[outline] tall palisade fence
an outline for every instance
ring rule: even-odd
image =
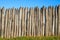
[[[37,7],[33,8],[29,8],[25,7],[27,8],[20,7],[19,9],[15,8],[8,9],[2,8],[0,8],[0,36],[3,38],[12,38],[26,36],[31,37],[31,36],[35,37],[36,36],[60,36],[60,6],[56,6],[56,7],[49,6],[48,8],[44,7],[41,8],[41,9]]]

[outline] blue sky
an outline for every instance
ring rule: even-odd
[[[11,7],[19,8],[20,6],[23,7],[30,7],[28,8],[38,6],[39,8],[43,6],[43,5],[47,7],[51,5],[51,6],[55,6],[60,4],[60,0],[0,0],[0,7],[4,7],[3,6],[6,8],[13,8]]]

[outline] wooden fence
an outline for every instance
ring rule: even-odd
[[[30,37],[31,36],[35,36],[33,37],[38,36],[60,36],[60,6],[56,6],[56,7],[49,6],[48,8],[44,7],[41,8],[41,9],[37,7],[33,8],[29,8],[25,7],[27,8],[20,7],[19,9],[17,8],[6,9],[4,8],[0,8],[0,36],[3,38],[7,38],[16,37],[29,36]]]

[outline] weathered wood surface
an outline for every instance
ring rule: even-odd
[[[55,8],[51,6],[47,8],[46,7],[42,7],[41,9],[37,7],[33,8],[30,8],[30,9],[26,7],[26,8],[21,7],[18,9],[19,8],[14,8],[8,9],[0,8],[0,35],[3,39],[3,37],[6,38],[16,37],[27,36],[35,36],[33,37],[38,36],[60,36],[60,6],[56,6]]]
[[[58,14],[57,10],[58,12],[57,7],[55,7],[55,24],[56,22],[55,27],[55,31],[54,32],[57,37],[58,31]]]
[[[1,35],[1,31],[2,23],[1,20],[2,22],[2,17],[1,8],[0,9],[0,37]]]
[[[46,9],[46,36],[48,36],[49,28],[48,30],[49,26],[49,18],[48,9]]]
[[[4,36],[4,20],[5,14],[4,16],[5,10],[3,7],[1,10],[2,18],[1,22],[2,20],[2,25],[1,30],[2,28],[1,32],[2,30],[1,35],[2,39]]]
[[[60,4],[58,7],[58,35],[60,35]]]

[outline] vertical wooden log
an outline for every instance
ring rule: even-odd
[[[18,29],[19,31],[18,26],[18,8],[17,11],[17,38],[18,36]]]
[[[43,28],[43,16],[42,9],[41,7],[40,14],[40,18],[41,22],[40,20],[41,24],[41,28],[40,26],[41,34],[40,36],[43,36],[43,30],[42,32]]]
[[[38,36],[41,36],[41,27],[40,29],[41,25],[41,15],[40,17],[41,13],[40,9],[38,9],[39,14],[38,17],[39,15],[38,23],[38,27],[39,25],[38,30]]]
[[[3,7],[1,11],[2,11],[2,31],[1,36],[3,39],[4,35],[4,18],[5,14],[4,16],[5,10]]]
[[[0,35],[1,37],[1,32],[2,22],[1,18],[2,20],[1,15],[2,17],[1,9],[0,7]]]
[[[13,22],[12,24],[13,20],[13,16],[12,18],[13,13],[12,12],[12,7],[11,10],[11,39],[13,36],[13,26],[12,28]]]
[[[15,13],[15,30],[16,32],[15,33],[17,38],[17,15]]]
[[[23,8],[22,9],[22,37],[23,35],[23,27],[24,25],[23,26],[24,22],[23,24],[24,20]]]
[[[11,33],[12,31],[11,36],[12,38],[14,35],[14,7],[11,12],[12,14],[12,18],[11,16],[12,20],[12,25],[11,23],[12,27],[11,25]]]
[[[27,26],[27,16],[28,8],[26,6],[25,11],[25,28],[26,32],[25,30],[26,33],[25,33],[27,37],[28,32],[26,31],[28,31]]]
[[[13,27],[12,27],[12,30],[13,30],[13,37],[16,37],[16,32],[15,32],[15,15],[17,15],[15,14],[16,12],[15,12],[15,8],[12,9],[12,16],[13,16],[12,21],[13,22]],[[11,22],[10,23],[11,23]],[[11,25],[11,24],[10,24]]]
[[[9,15],[8,20],[9,24],[8,22],[8,29],[9,37],[10,39],[11,31],[11,17],[10,8],[8,11],[8,17]]]
[[[12,9],[10,9],[10,19],[9,17],[10,21],[10,38],[12,38]]]
[[[5,17],[5,39],[7,36],[7,16],[8,12],[6,8],[5,14],[6,12]]]
[[[60,4],[58,7],[58,19],[59,17],[58,22],[59,20],[58,24],[59,22],[58,31],[58,37],[60,34]]]
[[[5,11],[3,7],[1,11],[2,15],[2,31],[1,36],[3,39],[4,33],[4,11]]]
[[[19,14],[19,8],[18,11],[18,36],[19,38],[19,33],[20,29],[19,31],[19,24],[20,26],[19,21],[19,17],[20,19]]]
[[[31,17],[31,8],[29,9],[30,19],[30,36],[32,36],[32,25],[31,20],[32,22]]]
[[[30,14],[28,8],[27,9],[27,36],[30,36]]]
[[[9,28],[10,30],[9,26],[10,28],[9,23],[10,25],[9,18],[9,10],[7,8],[7,15],[6,13],[7,19],[7,31],[6,29],[7,33],[7,38],[9,38]]]
[[[36,17],[37,21],[37,36],[39,36],[39,27],[40,29],[39,24],[39,8],[37,8],[37,19]]]
[[[52,16],[53,12],[52,11],[52,7],[50,7],[48,8],[49,18],[49,36],[50,36],[53,34],[52,29],[53,31],[53,27],[52,23],[53,25]]]
[[[35,27],[34,16],[34,9],[32,8],[30,8],[30,13],[31,17],[30,15],[31,19],[30,25],[32,26],[30,26],[31,30],[31,36],[35,36]]]
[[[10,21],[11,25],[11,32],[10,36],[12,39],[12,9],[10,10],[11,18],[11,23]]]
[[[34,9],[34,13],[35,23],[35,36],[37,36],[38,31],[37,26],[38,28],[38,21],[37,23],[38,19],[37,7]]]
[[[15,9],[15,37],[18,37],[19,33],[19,29],[18,18],[18,9]]]
[[[24,10],[25,14],[24,12],[25,16],[25,21],[24,19],[25,23],[25,34],[27,37],[27,14],[28,10],[27,6]]]
[[[24,12],[24,8],[22,8],[22,36],[25,36],[25,30],[26,32],[25,27],[25,22],[24,24],[25,19],[24,21],[25,16]]]
[[[35,17],[34,12],[34,8],[30,11],[32,11],[31,16],[32,14],[32,36],[36,37],[35,36],[35,20],[34,15]]]
[[[37,8],[34,8],[34,15],[35,27],[35,36],[37,36],[37,18],[36,20],[37,16]]]
[[[30,24],[29,25],[30,29],[29,32],[30,30],[29,35],[32,36],[32,24],[31,20],[32,22],[31,17],[31,7],[29,10],[30,21],[29,19]]]
[[[57,6],[57,20],[56,18],[57,22],[57,36],[59,36],[59,15],[58,10],[59,8]]]
[[[32,27],[32,9],[31,7],[29,11],[30,15],[30,36],[32,36],[33,35],[32,30],[33,32]]]
[[[49,24],[49,18],[48,9],[46,9],[46,36],[48,36]]]
[[[4,18],[4,39],[5,37],[5,21],[6,15]],[[1,28],[2,28],[2,27],[1,26]]]
[[[46,9],[47,8],[43,7],[41,9],[41,28],[40,26],[41,30],[41,36],[45,36],[46,32]]]
[[[7,30],[6,29],[7,32],[7,39],[8,37],[8,29],[9,31],[8,26],[9,28],[8,21],[8,8],[7,11],[7,15],[6,13],[7,19],[7,28],[6,26]]]
[[[20,27],[20,22],[19,24],[20,20],[20,9],[18,9],[18,38],[20,36],[19,33],[20,30],[21,32]]]
[[[22,13],[22,8],[20,8],[19,11],[19,36],[20,38],[22,31],[21,33],[22,29],[21,31],[22,25],[21,25]]]
[[[29,24],[29,36],[31,36],[31,23],[30,25],[31,21],[30,10],[28,12]]]
[[[56,31],[55,26],[55,8],[53,7],[52,9],[53,13],[52,17],[53,21],[53,26],[52,29],[53,27],[52,31],[53,29],[52,33],[53,37],[54,35],[54,28]]]
[[[58,15],[57,10],[58,12],[57,7],[56,5],[55,10],[55,24],[56,22],[55,26],[54,30],[55,28],[54,33],[56,37],[57,35],[58,29],[57,31],[58,25]]]
[[[16,26],[17,30],[17,36],[15,37],[18,37],[18,15],[16,13],[16,22],[17,20],[16,24],[17,28]]]
[[[42,25],[43,29],[43,36],[47,35],[46,34],[46,8],[44,6],[42,10],[43,12],[42,11],[43,15],[43,27]]]
[[[38,24],[39,16],[38,17],[39,13],[39,10],[37,6],[34,10],[34,14],[35,22],[35,34],[37,37],[38,34],[38,29],[39,31],[38,27],[39,28]]]
[[[40,28],[41,27],[40,24],[40,17],[41,13],[40,15],[40,10],[41,9],[37,8],[37,19],[38,17],[37,24],[38,22],[37,27],[37,36],[40,36],[41,31]]]
[[[16,33],[17,30],[17,28],[16,23],[17,25],[16,19],[17,21],[16,16],[16,8],[15,11],[15,38],[17,35],[17,31]]]

